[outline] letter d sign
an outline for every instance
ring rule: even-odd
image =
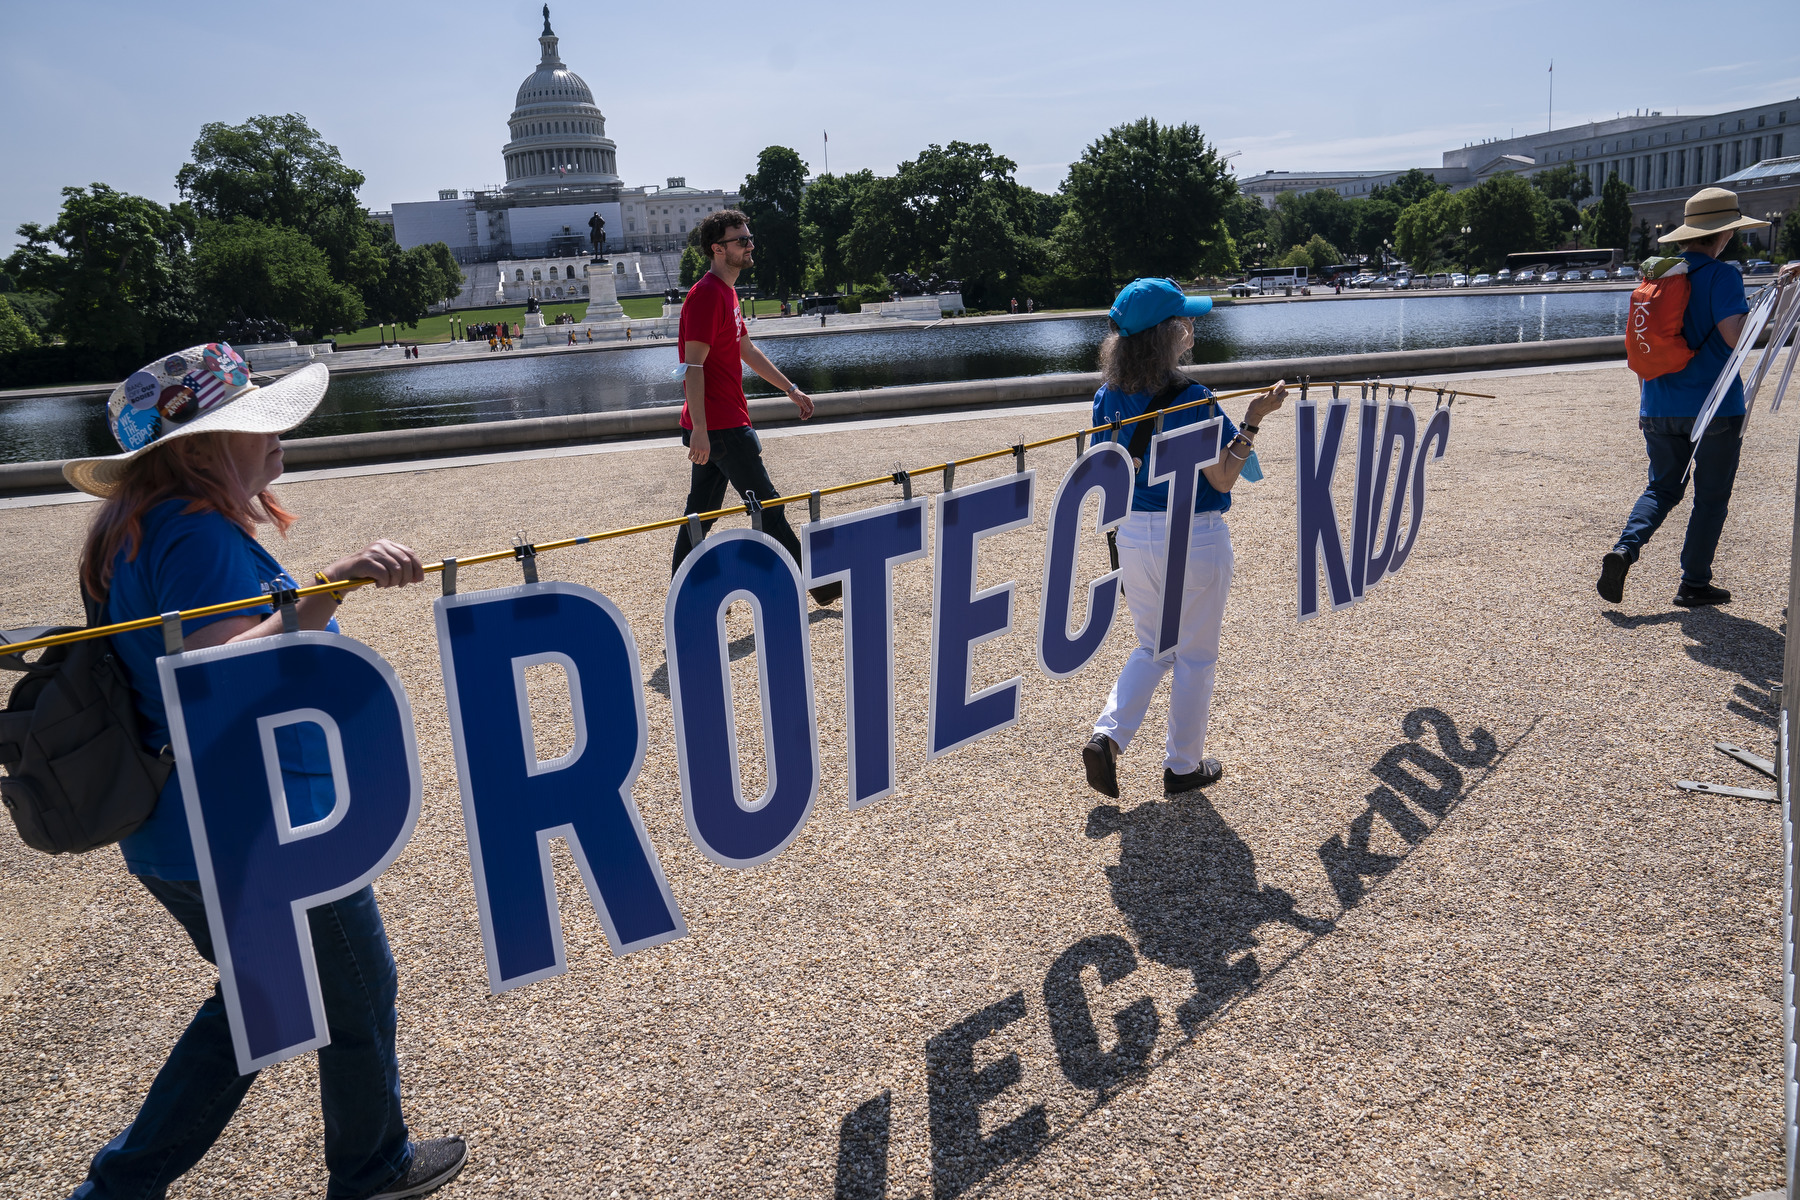
[[[368,647],[335,633],[299,632],[160,658],[157,665],[239,1071],[246,1074],[330,1042],[306,912],[368,886],[396,857],[414,831],[422,789],[409,702],[392,668]],[[310,726],[321,732],[330,765],[332,808],[298,825],[293,821],[276,744],[293,726]]]

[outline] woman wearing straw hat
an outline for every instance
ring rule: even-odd
[[[328,370],[315,363],[265,387],[251,383],[247,365],[228,345],[196,346],[147,365],[114,390],[107,407],[109,425],[124,453],[66,463],[69,483],[104,500],[91,520],[81,561],[81,582],[109,623],[256,595],[266,582],[293,588],[295,581],[253,536],[260,523],[284,533],[294,519],[268,488],[283,470],[280,434],[306,419],[327,390]],[[330,1200],[423,1196],[456,1175],[466,1151],[460,1137],[412,1143],[401,1110],[396,1049],[396,971],[371,888],[308,912],[331,1042],[318,1052]],[[225,1009],[216,985],[161,1068],[133,1122],[95,1155],[75,1197],[157,1196],[201,1158],[226,1125],[256,1076],[239,1076]],[[150,820],[120,843],[128,868],[184,928],[203,958],[215,960],[177,775],[172,775]],[[289,806],[308,805],[317,820],[334,808],[329,758],[318,728],[300,724],[276,735]],[[111,645],[134,689],[141,728],[150,747],[168,742],[168,728],[155,663],[163,644],[155,630],[113,635]],[[326,567],[318,581],[365,578],[384,588],[418,582],[424,575],[417,554],[385,539]],[[184,634],[188,650],[279,634],[280,616],[238,612],[188,621]],[[298,601],[301,628],[334,630],[337,599],[327,592]]]
[[[1172,412],[1163,420],[1166,431],[1218,417],[1223,421],[1219,459],[1199,472],[1190,534],[1179,642],[1162,658],[1155,653],[1162,598],[1169,482],[1149,485],[1147,451],[1139,464],[1130,512],[1116,532],[1124,596],[1139,637],[1082,752],[1086,780],[1099,793],[1118,799],[1117,758],[1128,748],[1163,677],[1172,673],[1163,775],[1164,794],[1175,795],[1211,785],[1223,775],[1222,763],[1203,755],[1226,599],[1235,560],[1224,516],[1240,474],[1254,482],[1261,477],[1252,448],[1261,420],[1281,407],[1287,389],[1280,383],[1251,401],[1241,430],[1214,403]],[[1211,310],[1210,297],[1187,297],[1171,279],[1138,279],[1122,290],[1109,312],[1114,328],[1099,349],[1103,384],[1094,397],[1092,419],[1096,426],[1211,397],[1210,390],[1189,381],[1177,368],[1194,343],[1193,318]]]
[[[1767,227],[1768,223],[1741,214],[1735,192],[1708,186],[1686,201],[1683,224],[1657,240],[1678,245],[1690,282],[1690,292],[1681,334],[1694,355],[1681,370],[1641,381],[1639,426],[1645,438],[1649,462],[1649,484],[1636,502],[1613,549],[1604,556],[1596,590],[1608,603],[1621,603],[1625,578],[1644,546],[1683,497],[1690,457],[1693,463],[1694,499],[1680,558],[1681,583],[1672,603],[1690,607],[1727,603],[1731,592],[1713,585],[1713,561],[1726,517],[1739,458],[1746,405],[1742,380],[1735,379],[1696,448],[1691,439],[1694,422],[1738,342],[1749,307],[1741,274],[1718,258],[1740,229]]]

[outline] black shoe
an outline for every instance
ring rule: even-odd
[[[1607,553],[1602,560],[1602,571],[1596,586],[1599,595],[1609,603],[1617,604],[1622,602],[1624,581],[1630,568],[1631,564],[1624,554],[1616,549]]]
[[[1729,603],[1731,599],[1731,593],[1725,589],[1714,587],[1709,584],[1691,585],[1684,582],[1673,599],[1674,605],[1686,607],[1697,607]]]
[[[1116,773],[1117,748],[1108,735],[1096,733],[1081,751],[1087,780],[1091,788],[1103,795],[1116,800],[1120,795]]]
[[[833,581],[811,589],[810,594],[815,603],[822,607],[828,606],[839,600],[842,594],[842,581]]]
[[[1178,774],[1168,768],[1164,769],[1164,785],[1165,795],[1176,795],[1205,788],[1217,782],[1223,775],[1223,766],[1219,759],[1206,758],[1201,760],[1198,769],[1190,773]]]
[[[367,1200],[403,1200],[426,1195],[453,1179],[465,1165],[467,1150],[465,1140],[456,1135],[414,1144],[412,1161],[407,1173]]]

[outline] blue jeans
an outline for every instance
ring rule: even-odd
[[[1615,547],[1635,564],[1642,547],[1682,499],[1685,491],[1685,474],[1690,455],[1694,457],[1694,500],[1680,559],[1683,584],[1691,586],[1709,585],[1713,576],[1712,563],[1727,515],[1742,443],[1743,416],[1714,417],[1701,441],[1696,455],[1691,440],[1694,418],[1639,417],[1649,457],[1649,483],[1632,510]]]
[[[308,915],[331,1043],[318,1051],[329,1200],[361,1200],[394,1181],[410,1167],[411,1150],[401,1109],[396,1052],[396,969],[371,887],[310,911]],[[256,1075],[239,1075],[222,995],[215,984],[155,1079],[135,1120],[92,1159],[86,1181],[72,1194],[72,1200],[120,1197],[142,1200],[164,1197],[169,1184],[196,1164],[224,1129]],[[199,883],[138,877],[189,934],[203,959],[216,963]],[[273,1158],[280,1150],[264,1147]]]

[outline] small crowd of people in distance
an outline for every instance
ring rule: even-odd
[[[490,351],[498,349],[512,349],[513,325],[507,322],[484,322],[465,325],[464,340],[477,342],[483,340],[488,342]]]

